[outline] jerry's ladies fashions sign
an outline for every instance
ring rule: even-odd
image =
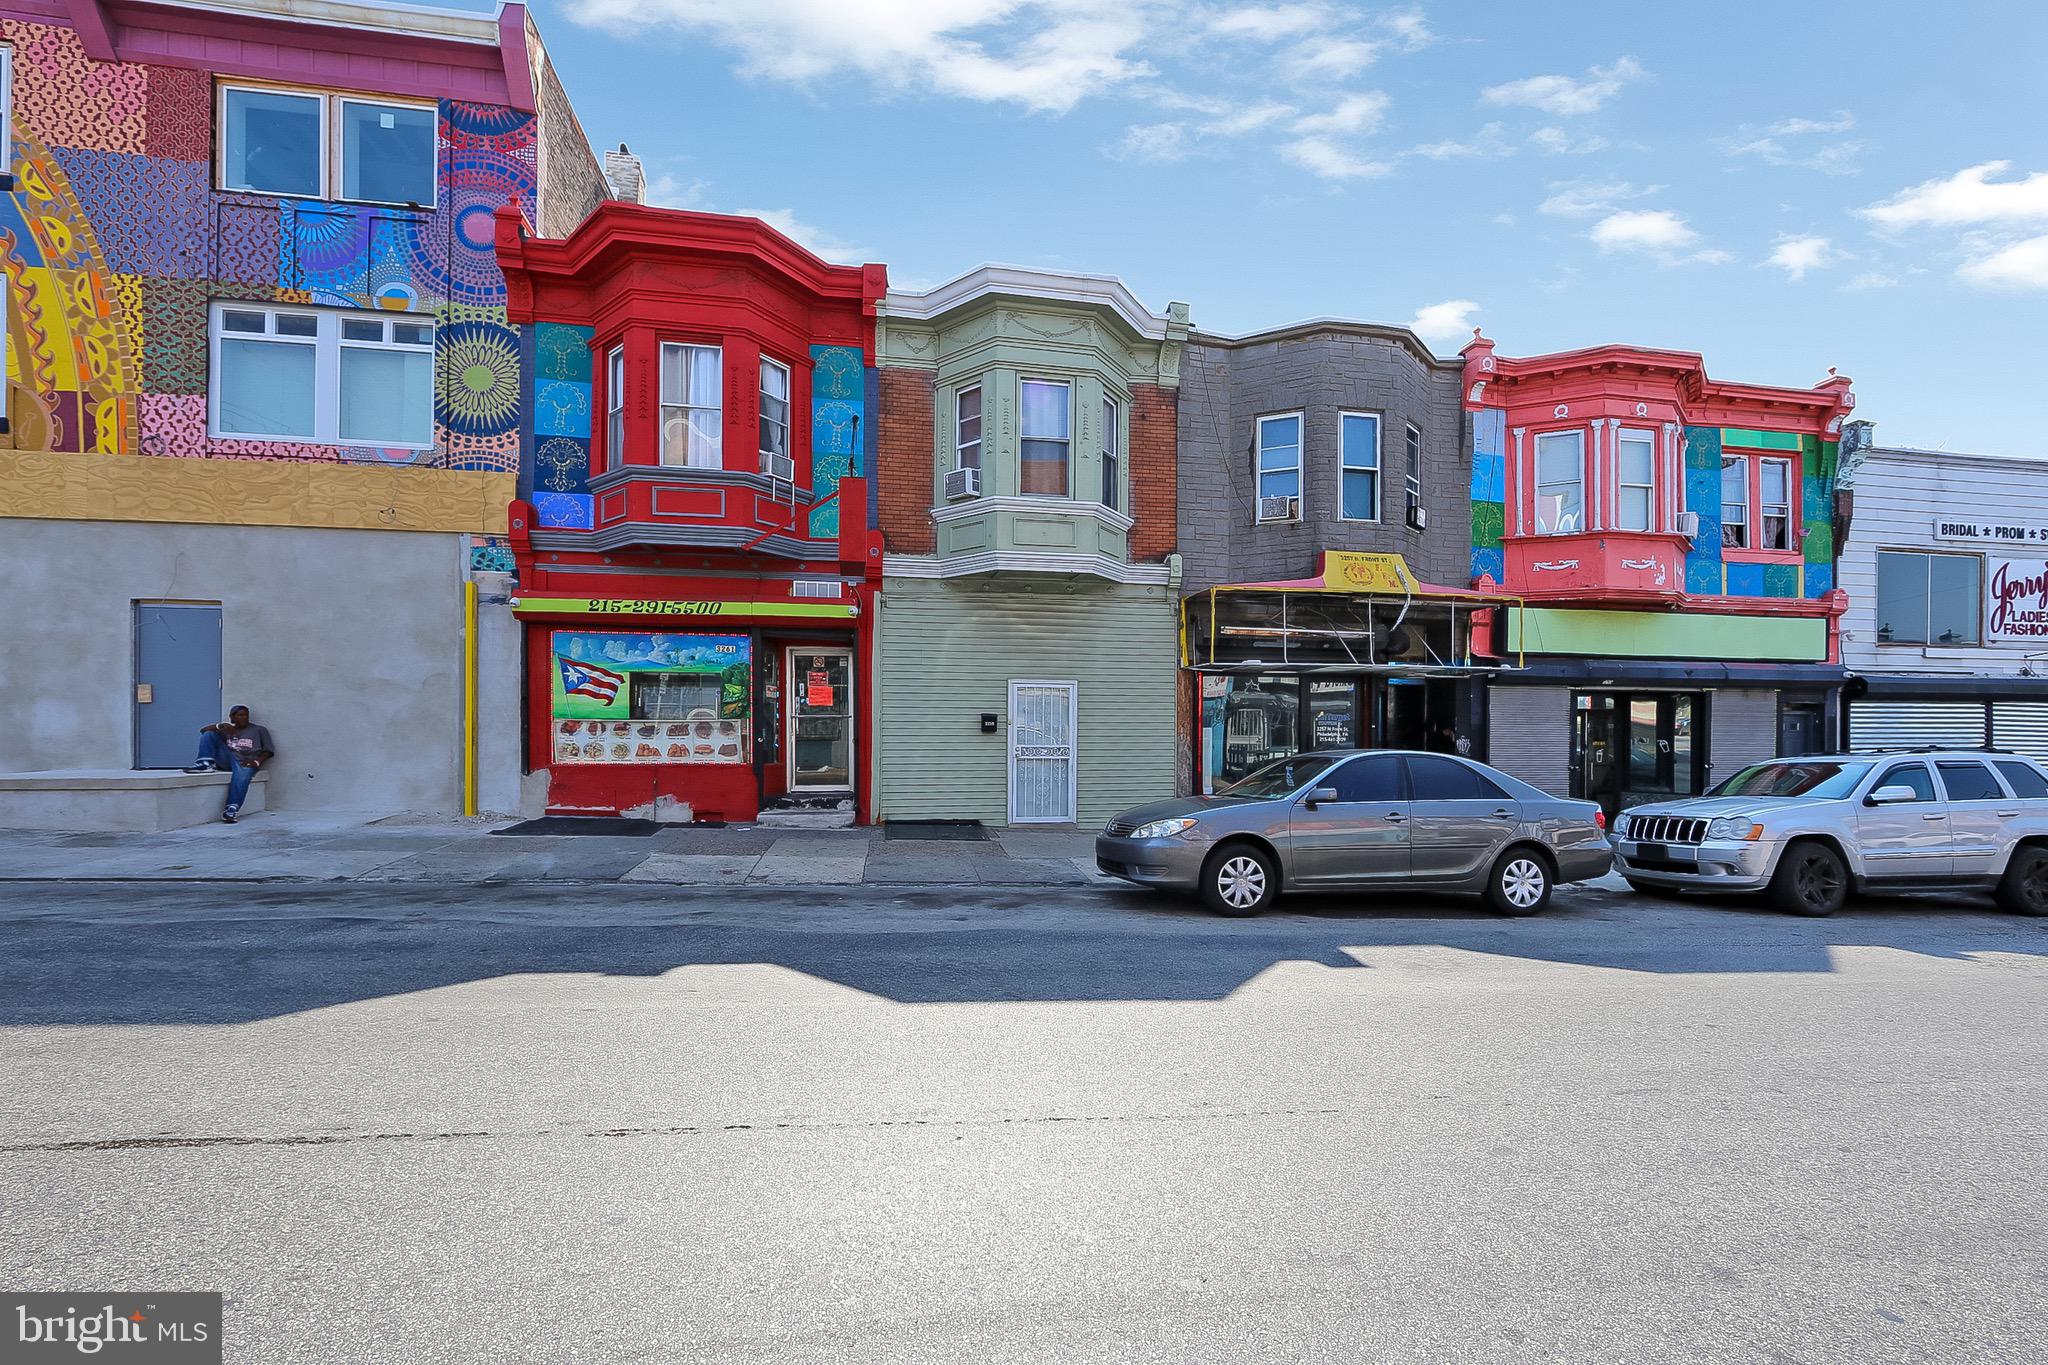
[[[2048,641],[2048,559],[2037,557],[2018,559],[1989,556],[1986,563],[1986,638],[1988,643],[2036,643]]]

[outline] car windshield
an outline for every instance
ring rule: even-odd
[[[1329,769],[1335,760],[1324,755],[1302,754],[1274,761],[1254,770],[1235,783],[1220,790],[1217,795],[1245,798],[1265,798],[1284,795],[1304,786]]]
[[[1739,772],[1719,785],[1709,794],[1713,796],[1732,796],[1836,798],[1848,795],[1871,767],[1871,763],[1781,760],[1752,766]]]

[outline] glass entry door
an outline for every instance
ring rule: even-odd
[[[854,706],[851,650],[841,649],[792,648],[787,651],[786,692],[788,699],[787,779],[790,792],[850,791],[854,761]]]

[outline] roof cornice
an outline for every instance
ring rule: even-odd
[[[1175,330],[1187,329],[1187,304],[1175,302],[1162,314],[1147,308],[1116,276],[1052,271],[989,263],[927,291],[890,290],[882,300],[881,315],[905,321],[932,321],[987,298],[1006,298],[1034,300],[1096,308],[1112,314],[1142,340],[1167,341]]]
[[[1202,330],[1190,333],[1189,344],[1231,349],[1298,339],[1315,334],[1335,332],[1396,342],[1411,351],[1422,362],[1431,366],[1454,370],[1460,368],[1459,360],[1439,356],[1410,328],[1392,324],[1325,316],[1242,334],[1232,334]]]

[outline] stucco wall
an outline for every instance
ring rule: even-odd
[[[219,602],[223,609],[223,704],[247,703],[278,741],[268,796],[272,808],[450,812],[460,810],[462,538],[452,534],[9,519],[0,526],[9,553],[11,610],[0,614],[0,695],[9,699],[0,733],[0,771],[132,765],[132,604],[137,601]],[[518,724],[513,711],[484,714],[484,726]]]
[[[1469,567],[1470,493],[1465,427],[1456,365],[1426,362],[1390,329],[1330,328],[1229,344],[1197,338],[1183,354],[1179,423],[1179,547],[1185,562],[1184,591],[1194,592],[1215,584],[1307,576],[1322,549],[1400,552],[1424,581],[1464,586]],[[1303,521],[1291,524],[1255,524],[1254,423],[1257,416],[1294,411],[1305,413]],[[1339,410],[1378,412],[1382,420],[1380,521],[1344,521],[1339,514]],[[1405,427],[1412,423],[1423,433],[1422,498],[1429,525],[1420,533],[1404,524]]]

